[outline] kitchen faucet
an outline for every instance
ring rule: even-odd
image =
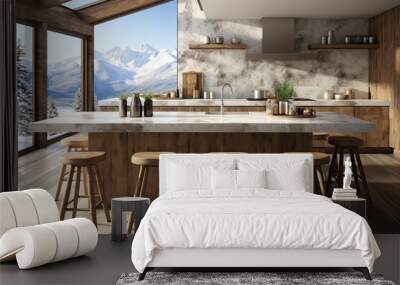
[[[233,97],[233,89],[230,83],[226,83],[222,86],[221,95],[221,100],[220,113],[222,116],[224,112],[223,108],[224,110],[224,91],[225,87],[228,87],[230,89],[232,97]]]

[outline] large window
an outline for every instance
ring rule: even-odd
[[[177,89],[177,5],[176,0],[123,17],[95,26],[95,91],[96,101],[114,97],[121,92],[149,92],[160,93]]]
[[[33,139],[32,134],[29,130],[29,125],[33,120],[33,52],[33,28],[29,26],[21,24],[17,24],[16,63],[16,84],[18,127],[18,151],[33,147]]]
[[[47,114],[48,118],[67,115],[73,115],[73,113],[81,110],[81,90],[82,72],[81,68],[82,54],[82,39],[55,32],[49,31],[48,34],[48,66],[47,70],[48,74],[48,93]],[[52,137],[58,134],[50,133],[47,136]]]

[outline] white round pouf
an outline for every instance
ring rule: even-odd
[[[77,230],[79,242],[78,243],[78,247],[74,257],[82,255],[92,251],[96,248],[98,240],[98,234],[97,229],[93,223],[93,222],[85,218],[76,218],[63,221],[72,225]]]
[[[73,219],[46,224],[37,225],[28,227],[15,228],[8,231],[0,238],[0,259],[6,259],[15,254],[17,262],[20,269],[27,269],[43,265],[48,263],[55,262],[86,254],[95,249],[97,244],[98,238],[97,229],[90,220],[82,218]]]
[[[31,190],[20,191],[4,192],[0,193],[0,262],[8,260],[16,259],[20,269],[26,269],[83,255],[88,253],[96,248],[98,240],[98,235],[96,226],[90,220],[83,218],[76,218],[63,221],[59,221],[59,215],[56,203],[50,193],[42,189],[29,189]]]

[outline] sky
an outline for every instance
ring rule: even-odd
[[[47,37],[48,39],[48,63],[53,63],[61,61],[72,57],[81,56],[82,40],[79,38],[59,33],[48,31]]]
[[[116,46],[134,48],[146,43],[157,49],[169,48],[170,49],[175,49],[177,40],[177,7],[176,0],[170,2],[137,12],[133,14],[110,21],[95,26],[95,49],[102,52],[106,51]]]

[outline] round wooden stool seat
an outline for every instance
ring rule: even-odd
[[[69,147],[70,148],[88,148],[88,137],[68,137],[70,138],[66,138],[61,141],[62,144]]]
[[[330,162],[330,156],[328,154],[320,152],[314,152],[312,153],[313,157],[314,165],[316,166],[320,166],[331,163]]]
[[[172,152],[138,152],[134,154],[133,154],[131,158],[131,163],[136,165],[145,166],[158,166],[159,164],[159,158],[160,154],[165,154],[170,153]]]
[[[105,152],[68,152],[63,155],[63,163],[75,166],[85,166],[94,165],[100,162],[105,160],[106,156]]]
[[[363,144],[363,140],[356,137],[348,136],[329,136],[328,139],[328,143],[335,146],[342,147],[358,147],[362,145]]]

